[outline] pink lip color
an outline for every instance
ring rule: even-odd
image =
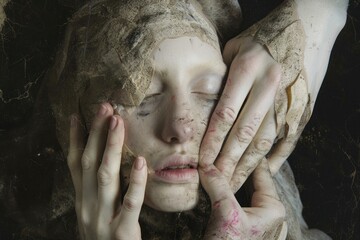
[[[169,156],[162,161],[155,170],[155,175],[156,179],[163,182],[174,183],[185,183],[194,181],[198,178],[197,165],[197,161],[193,158],[188,157],[183,155],[174,154]]]
[[[171,183],[184,183],[189,182],[193,179],[197,178],[198,174],[197,169],[189,168],[184,168],[182,169],[165,169],[157,171],[155,171],[155,176],[156,176],[158,180]]]

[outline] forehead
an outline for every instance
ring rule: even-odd
[[[209,84],[221,85],[221,83],[226,71],[226,66],[223,61],[221,53],[219,48],[215,48],[196,37],[179,37],[181,38],[167,39],[161,42],[158,47],[154,50],[152,59],[153,61],[154,74],[152,77],[149,88],[147,90],[147,94],[163,91],[165,87],[171,87],[178,90],[188,88],[198,87],[202,84],[204,89]]]
[[[201,72],[205,69],[223,74],[225,69],[220,49],[208,44],[197,37],[189,36],[163,40],[154,50],[152,58],[155,75],[163,76],[172,73],[178,73],[182,72],[185,74],[195,75],[199,72]]]
[[[103,27],[100,32],[95,28],[92,34],[88,34],[89,29],[84,35],[86,38],[84,47],[88,49],[91,44],[94,50],[87,59],[93,59],[90,65],[85,67],[86,72],[94,71],[104,76],[104,80],[113,85],[109,89],[116,89],[117,92],[121,92],[121,102],[127,106],[136,106],[140,104],[150,83],[153,73],[152,55],[154,51],[164,39],[175,38],[186,36],[196,36],[205,42],[215,47],[219,47],[216,31],[201,11],[201,8],[197,8],[196,2],[190,1],[160,1],[159,3],[143,4],[133,6],[133,4],[123,6],[124,8],[117,7],[121,10],[123,14],[115,13],[113,19],[105,19]],[[97,62],[95,69],[93,62]],[[82,65],[84,61],[78,61]],[[100,86],[96,88],[100,90]]]

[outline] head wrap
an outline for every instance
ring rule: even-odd
[[[189,0],[159,0],[155,1],[145,0],[126,1],[112,0],[91,1],[79,10],[70,21],[62,48],[58,54],[54,67],[49,74],[49,93],[50,99],[57,123],[57,135],[63,150],[67,151],[69,122],[69,116],[73,113],[80,113],[86,120],[87,127],[95,110],[100,102],[111,101],[129,108],[139,105],[145,96],[145,92],[149,86],[153,74],[152,59],[153,50],[165,39],[187,36],[197,37],[215,48],[220,49],[216,31],[209,19],[203,14],[201,5],[197,1]]]

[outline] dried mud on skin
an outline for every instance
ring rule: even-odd
[[[53,219],[52,223],[46,222],[49,215],[43,214],[52,211],[48,204],[54,184],[63,180],[54,178],[55,173],[67,173],[64,157],[59,152],[59,146],[55,140],[54,121],[44,101],[42,105],[34,105],[44,78],[44,74],[52,62],[56,48],[62,39],[63,27],[70,15],[81,2],[64,0],[60,1],[0,0],[0,26],[3,19],[2,7],[8,2],[5,8],[7,16],[0,35],[0,213],[0,239],[30,239],[26,236],[40,236],[36,239],[46,239],[42,235],[48,231],[56,235],[62,233],[62,239],[69,239],[76,231],[73,227],[76,221],[73,211]],[[360,0],[350,1],[347,24],[340,35],[333,50],[327,74],[317,100],[313,115],[303,134],[290,160],[298,185],[304,206],[304,216],[310,226],[321,229],[335,239],[357,239],[360,235],[359,211],[360,185],[359,171],[360,167],[360,141],[359,137],[360,107],[359,99],[360,51]],[[243,26],[248,26],[269,11],[269,2],[264,0],[254,1],[244,0],[240,2],[243,8],[245,22]],[[59,207],[70,204],[65,196],[58,196]]]

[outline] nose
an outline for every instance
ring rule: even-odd
[[[192,139],[194,134],[194,119],[189,116],[189,114],[187,114],[181,115],[184,117],[179,117],[174,116],[174,117],[169,114],[170,116],[166,118],[165,123],[162,130],[162,134],[161,134],[164,141],[168,143],[184,143]]]

